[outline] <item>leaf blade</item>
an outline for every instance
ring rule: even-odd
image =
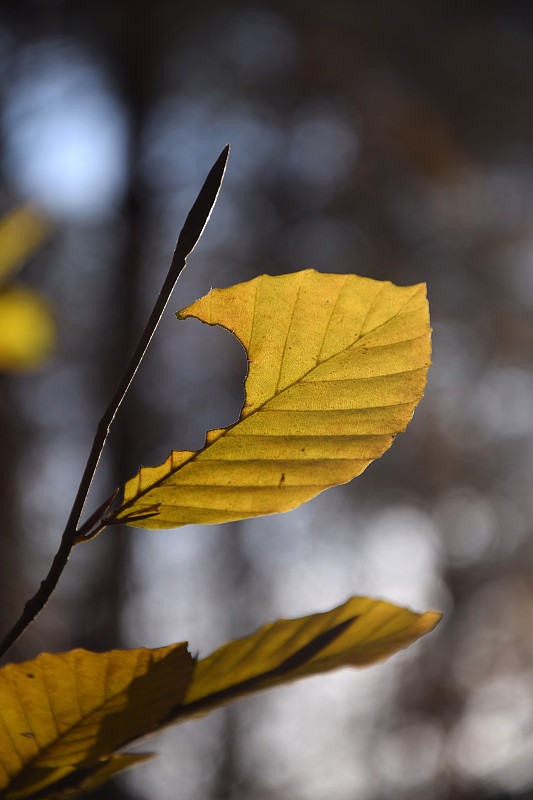
[[[218,324],[235,333],[248,352],[249,370],[245,385],[246,400],[238,421],[227,428],[208,432],[205,446],[197,452],[173,451],[159,467],[143,469],[125,485],[123,504],[109,519],[148,528],[178,527],[190,523],[215,523],[287,511],[307,501],[326,488],[349,481],[388,448],[397,434],[405,429],[424,390],[430,359],[430,331],[425,286],[401,287],[352,275],[324,275],[311,270],[276,277],[264,276],[228,289],[214,290],[178,314],[180,320],[193,316],[210,325]],[[139,521],[138,515],[149,506],[159,511]]]
[[[185,643],[152,650],[142,649],[99,653],[77,650],[57,655],[44,653],[32,661],[4,667],[0,671],[0,791],[9,785],[10,791],[5,797],[21,798],[67,777],[74,769],[95,767],[129,741],[156,728],[172,706],[184,695],[193,670],[193,661]]]
[[[185,715],[205,712],[250,693],[273,687],[279,684],[343,667],[359,667],[366,666],[386,658],[432,630],[441,619],[441,613],[429,611],[421,614],[387,602],[366,597],[355,597],[331,611],[291,620],[282,619],[264,626],[250,636],[230,642],[196,664],[194,675],[188,690],[181,713]]]

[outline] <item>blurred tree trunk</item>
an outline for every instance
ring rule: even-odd
[[[0,439],[2,456],[0,460],[0,504],[2,524],[1,538],[0,577],[0,636],[4,635],[14,622],[20,612],[30,593],[23,566],[24,552],[19,503],[20,494],[19,481],[21,457],[24,451],[26,438],[19,412],[11,390],[14,378],[0,376]],[[23,657],[24,652],[17,642],[10,653],[10,660],[16,661]]]
[[[152,76],[157,55],[156,44],[150,34],[150,15],[146,15],[146,5],[139,2],[118,2],[108,12],[115,20],[110,29],[113,35],[108,39],[108,47],[128,123],[127,181],[121,215],[123,223],[123,249],[117,264],[117,271],[106,327],[110,334],[111,358],[108,350],[102,354],[103,362],[108,364],[106,379],[107,395],[111,396],[137,342],[143,326],[139,287],[142,267],[143,242],[147,226],[147,197],[139,183],[139,167],[142,135],[153,96]],[[122,646],[122,619],[128,595],[132,555],[132,530],[123,525],[104,532],[105,549],[90,597],[90,619],[85,620],[90,629],[95,649],[104,650]],[[139,420],[147,417],[147,410],[143,408],[134,382],[128,393],[128,400],[120,410],[113,425],[108,454],[112,467],[112,486],[120,486],[135,472],[141,462],[141,455],[138,451]],[[137,796],[113,780],[93,795],[101,800],[116,800]],[[154,301],[159,287],[153,286]]]
[[[263,576],[258,572],[245,546],[246,521],[222,525],[216,554],[212,560],[213,579],[220,602],[222,618],[218,622],[226,640],[238,638],[254,631],[254,621],[267,615],[269,591]],[[245,761],[242,751],[242,744],[246,736],[247,727],[252,723],[244,708],[237,704],[224,709],[218,762],[212,788],[212,800],[237,800],[248,796],[247,777],[243,767]]]

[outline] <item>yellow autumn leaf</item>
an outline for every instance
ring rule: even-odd
[[[320,274],[312,269],[277,277],[265,276],[225,289],[217,289],[177,314],[180,319],[195,317],[211,325],[221,325],[237,336],[248,352],[249,370],[245,385],[246,399],[238,422],[226,428],[209,431],[203,448],[197,451],[173,451],[161,466],[143,469],[125,485],[122,506],[107,519],[147,528],[170,528],[192,523],[218,523],[291,510],[325,489],[352,480],[389,447],[397,434],[404,430],[424,392],[431,351],[429,316],[424,284],[402,287],[353,275]]]
[[[68,800],[91,791],[118,771],[147,758],[150,754],[122,754],[115,751],[170,724],[176,724],[256,691],[340,667],[360,667],[382,660],[432,630],[441,617],[436,611],[419,614],[383,601],[359,596],[328,612],[266,625],[250,636],[229,643],[195,664],[184,643],[151,650],[143,648],[98,654],[78,649],[64,654],[42,654],[32,661],[0,668],[0,796],[6,800],[33,798],[41,800]]]
[[[49,235],[50,228],[43,218],[28,206],[24,206],[13,210],[0,219],[0,283],[5,282],[22,264],[26,259]]]
[[[0,292],[0,369],[7,371],[21,371],[38,366],[52,351],[56,340],[56,329],[52,314],[48,304],[42,297],[31,289],[20,286],[13,286]]]
[[[282,619],[264,626],[251,636],[230,642],[196,664],[193,677],[186,696],[182,713],[186,715],[210,710],[247,694],[300,678],[343,667],[363,667],[385,658],[432,630],[441,618],[441,614],[432,611],[420,614],[387,602],[365,597],[355,597],[331,611],[297,619],[287,620]]]
[[[81,770],[80,781],[90,775],[97,781],[96,769],[106,765],[111,773],[129,764],[122,762],[108,763],[117,749],[158,727],[176,704],[183,699],[191,677],[194,663],[184,643],[151,650],[145,649],[93,653],[81,650],[60,654],[42,654],[32,661],[8,665],[0,670],[0,795],[8,800],[30,797],[59,781],[77,782],[76,771]]]

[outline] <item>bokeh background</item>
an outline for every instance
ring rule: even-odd
[[[315,678],[249,699],[168,732],[148,745],[161,755],[101,790],[98,797],[140,800],[404,800],[533,797],[533,556],[531,479],[533,464],[533,7],[530,2],[303,1],[221,2],[20,0],[0,5],[0,211],[30,200],[54,225],[46,246],[26,263],[18,278],[43,293],[54,308],[59,340],[52,358],[37,371],[0,377],[0,622],[7,629],[47,570],[73,499],[94,431],[163,280],[182,221],[213,161],[228,140],[233,149],[218,204],[114,426],[87,511],[144,465],[158,465],[172,449],[199,448],[207,429],[233,423],[242,405],[245,352],[229,334],[194,322],[178,323],[173,313],[215,287],[308,267],[410,284],[427,281],[434,329],[434,355],[426,395],[406,433],[359,478],[285,515],[213,527],[188,527],[174,531],[109,530],[89,545],[76,548],[55,597],[12,653],[16,660],[75,647],[157,646],[186,639],[199,655],[274,618],[324,611],[355,594],[370,594],[420,609],[441,608],[446,618],[434,634],[382,665]]]

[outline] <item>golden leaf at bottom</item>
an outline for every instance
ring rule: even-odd
[[[380,600],[359,596],[330,611],[292,620],[281,619],[240,640],[230,642],[196,664],[183,643],[153,650],[125,650],[99,654],[78,650],[56,655],[42,654],[34,660],[0,669],[0,797],[6,800],[66,800],[87,793],[119,771],[149,756],[115,752],[147,734],[207,712],[251,693],[314,674],[343,667],[364,666],[389,656],[431,630],[441,618],[437,612],[417,613]]]
[[[42,654],[32,661],[8,665],[0,670],[0,796],[10,800],[32,796],[37,791],[66,778],[76,770],[95,772],[93,767],[101,767],[119,748],[157,728],[173,707],[183,699],[195,664],[184,643],[151,650],[144,648],[103,653],[75,650],[61,654]]]

